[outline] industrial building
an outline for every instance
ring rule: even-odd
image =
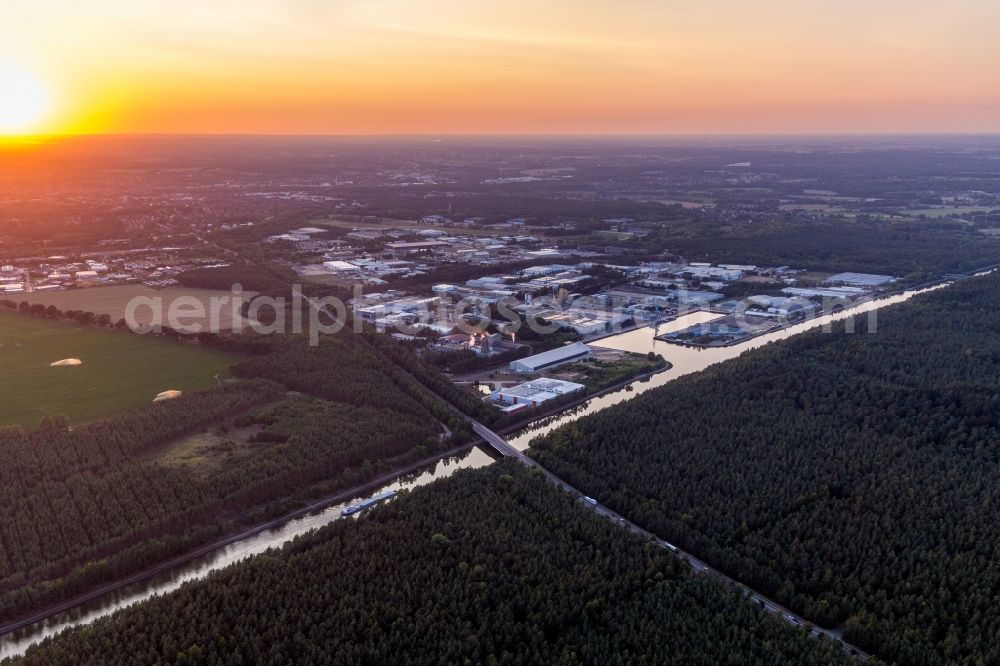
[[[762,317],[773,316],[780,317],[797,314],[802,315],[807,315],[819,309],[819,304],[801,297],[784,297],[760,295],[748,297],[747,302],[752,308],[746,310],[746,315]]]
[[[736,281],[742,278],[743,271],[729,268],[715,267],[702,263],[692,263],[673,270],[674,274],[680,277],[687,277],[703,279],[716,279],[728,282]]]
[[[617,311],[604,311],[572,307],[560,310],[548,309],[524,310],[525,315],[534,318],[539,318],[556,325],[565,330],[572,330],[581,335],[590,335],[609,331],[633,318],[631,312]]]
[[[476,334],[457,333],[440,337],[428,347],[434,350],[448,352],[470,350],[481,356],[489,356],[520,348],[524,346],[504,340],[500,333],[483,333]]]
[[[708,322],[694,325],[680,331],[667,333],[664,338],[668,340],[682,340],[686,339],[706,337],[718,339],[728,337],[745,336],[750,332],[740,327],[724,323]]]
[[[361,267],[346,261],[339,260],[323,261],[323,266],[331,272],[342,274],[357,274],[361,272]]]
[[[436,297],[426,298],[407,297],[363,307],[355,308],[355,315],[366,321],[375,321],[388,315],[402,314],[415,315],[427,315],[432,307],[436,305],[438,299]]]
[[[853,298],[862,294],[866,291],[859,287],[838,287],[816,288],[787,287],[780,290],[782,293],[792,296],[811,298],[834,298],[838,299]]]
[[[411,253],[444,248],[449,247],[451,244],[447,242],[438,240],[425,241],[409,242],[404,241],[390,242],[385,245],[386,249],[393,252]]]
[[[563,256],[565,253],[555,248],[543,248],[536,250],[530,250],[525,252],[525,257],[536,259],[543,259],[559,257]]]
[[[486,276],[479,278],[471,279],[466,281],[466,286],[470,288],[483,289],[500,289],[506,287],[508,284],[505,277],[501,276]]]
[[[490,394],[490,399],[497,402],[513,405],[537,406],[547,401],[584,390],[585,386],[581,384],[549,378],[540,378],[511,387],[501,388]]]
[[[892,282],[896,279],[891,276],[849,272],[844,272],[832,276],[826,281],[831,284],[843,284],[868,288],[883,286]]]
[[[682,289],[676,292],[672,292],[676,297],[677,303],[683,305],[689,305],[702,307],[724,298],[723,294],[711,292],[695,291]]]
[[[510,367],[513,371],[522,373],[535,372],[558,365],[590,356],[592,350],[587,345],[580,343],[571,344],[511,362]]]
[[[674,290],[680,282],[678,279],[643,278],[633,283],[637,286],[651,289]]]

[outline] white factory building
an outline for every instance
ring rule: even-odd
[[[585,386],[581,384],[549,378],[541,378],[521,384],[515,386],[497,389],[490,396],[490,400],[511,405],[523,405],[529,407],[535,407],[547,401],[584,390]]]
[[[632,313],[617,311],[608,312],[591,310],[580,308],[568,308],[564,310],[540,310],[532,312],[530,316],[541,318],[564,329],[572,330],[581,335],[589,335],[606,332],[632,318]]]
[[[838,285],[838,284],[862,287],[877,287],[886,285],[894,281],[894,277],[887,275],[870,274],[850,272],[843,272],[832,276],[826,280],[829,284]]]
[[[355,274],[360,273],[361,269],[358,265],[346,261],[338,260],[333,260],[331,261],[324,261],[323,266],[331,272],[342,274]]]
[[[587,345],[580,343],[575,343],[510,362],[510,368],[516,372],[528,373],[538,371],[572,361],[586,358],[591,354],[591,350]]]
[[[402,314],[407,315],[426,315],[438,301],[437,297],[425,298],[407,297],[368,306],[355,308],[355,313],[359,318],[369,321],[375,321],[390,315]]]
[[[853,298],[862,294],[866,291],[859,287],[846,287],[807,288],[793,287],[782,288],[781,292],[790,296],[795,296],[809,298],[831,298],[838,299]]]
[[[747,302],[750,306],[755,306],[759,309],[748,309],[745,314],[756,316],[786,316],[792,314],[806,315],[820,308],[818,304],[800,296],[786,297],[758,295],[748,297]]]
[[[702,279],[716,279],[728,282],[736,281],[742,279],[743,271],[738,269],[719,267],[713,267],[709,265],[701,263],[692,263],[688,265],[674,270],[674,273],[681,275],[688,275]]]

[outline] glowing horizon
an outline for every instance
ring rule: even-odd
[[[595,0],[552,0],[540,8],[523,0],[450,2],[439,0],[344,0],[335,7],[321,0],[220,0],[216,2],[97,0],[88,3],[44,0],[6,9],[0,27],[0,64],[29,70],[51,94],[50,110],[23,129],[0,126],[0,132],[58,135],[108,133],[161,134],[629,134],[1000,133],[1000,42],[991,34],[1000,21],[1000,4],[989,0],[962,0],[946,5],[925,0],[883,2],[762,0],[754,4],[717,0],[687,3],[640,0],[614,4]],[[0,105],[6,101],[0,76]]]

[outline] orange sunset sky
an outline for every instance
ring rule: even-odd
[[[839,0],[680,1],[626,0],[470,0],[451,2],[435,0],[0,0],[0,133],[276,133],[329,134],[404,133],[603,133],[1000,132],[1000,3],[996,0]]]

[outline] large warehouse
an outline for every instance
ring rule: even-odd
[[[868,274],[864,273],[844,272],[832,276],[826,281],[831,284],[844,284],[862,287],[877,287],[886,285],[894,281],[893,277],[888,275]]]
[[[543,369],[553,367],[560,364],[588,357],[592,350],[586,345],[581,343],[575,343],[510,362],[510,368],[516,372],[537,372]]]
[[[511,387],[501,388],[493,392],[490,396],[493,401],[514,405],[537,406],[547,401],[586,389],[584,385],[551,378],[539,378],[539,379],[527,382]]]

